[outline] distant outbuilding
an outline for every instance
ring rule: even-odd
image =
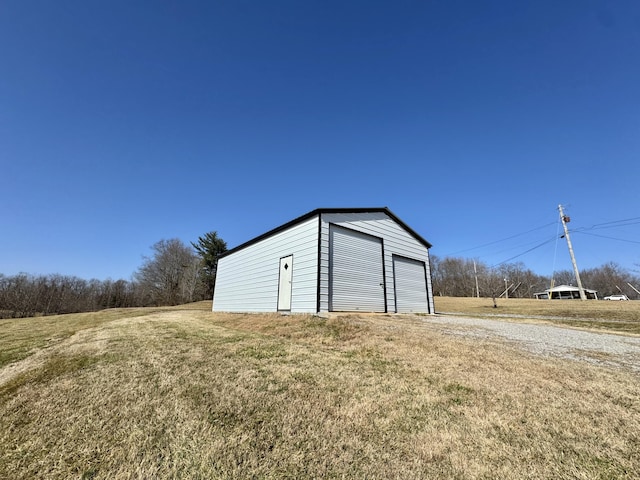
[[[213,311],[242,312],[293,312],[310,313],[333,312],[363,312],[434,313],[434,308],[429,251],[431,245],[388,209],[384,208],[323,208],[314,210],[226,252],[219,256],[213,302]]]
[[[534,293],[534,297],[537,299],[580,299],[580,293],[578,287],[570,285],[562,285],[548,289],[543,292]],[[587,299],[598,299],[596,290],[583,288]]]

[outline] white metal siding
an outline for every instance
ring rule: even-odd
[[[428,297],[428,312],[434,313],[428,248],[395,221],[383,212],[369,212],[365,213],[356,212],[352,213],[323,213],[321,217],[321,233],[320,248],[321,252],[320,271],[320,311],[329,311],[329,228],[330,224],[344,227],[384,239],[384,264],[387,305],[392,309],[395,304],[395,294],[393,286],[393,265],[392,254],[415,259],[425,263]]]
[[[421,261],[395,256],[393,256],[395,296],[396,300],[396,312],[401,313],[423,312],[428,312],[428,301],[425,263]]]
[[[382,243],[381,239],[343,228],[331,226],[330,234],[330,311],[352,311],[385,312],[383,264]]]
[[[277,310],[279,271],[280,258],[292,254],[295,265],[292,278],[291,311],[312,313],[317,311],[317,284],[318,246],[317,242],[318,218],[314,216],[281,232],[224,257],[219,260],[213,306],[213,311],[248,312],[268,312]]]

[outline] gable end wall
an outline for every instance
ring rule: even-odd
[[[397,255],[425,262],[427,272],[427,281],[429,312],[434,312],[429,255],[428,248],[400,225],[383,212],[370,212],[366,213],[323,213],[321,217],[320,247],[321,255],[319,279],[319,301],[320,311],[329,311],[329,225],[333,224],[378,237],[383,238],[385,276],[385,290],[388,312],[395,312],[395,298],[392,255]]]

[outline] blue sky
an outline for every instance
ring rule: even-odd
[[[628,269],[640,269],[640,184],[640,3],[635,0],[605,1],[261,1],[76,1],[2,0],[0,8],[0,273],[66,274],[89,278],[129,278],[159,239],[179,238],[187,243],[214,229],[232,247],[318,207],[387,207],[433,244],[432,254],[475,257],[491,266],[513,257],[540,274],[571,267],[564,239],[558,242],[558,203],[565,206],[579,267],[584,270],[613,260]]]

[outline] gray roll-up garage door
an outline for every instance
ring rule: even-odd
[[[382,239],[351,230],[331,225],[330,230],[330,311],[352,311],[385,312],[384,281]]]
[[[424,262],[394,255],[393,258],[396,308],[396,312],[401,313],[411,313],[413,312],[428,313],[428,306],[425,263]]]

